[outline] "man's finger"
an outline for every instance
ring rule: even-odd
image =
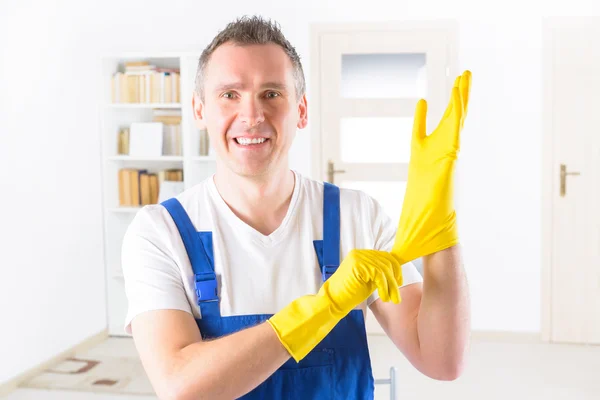
[[[378,292],[380,299],[385,302],[389,302],[390,298],[389,297],[389,293],[388,282],[384,272],[380,268],[376,273],[374,279]]]
[[[463,113],[462,108],[463,110],[461,99],[460,92],[458,87],[453,87],[452,92],[452,101],[451,99],[452,108],[451,112],[453,117],[458,121],[460,121],[462,117]]]
[[[392,256],[393,268],[394,276],[399,287],[400,286],[404,283],[403,282],[402,265]]]
[[[397,304],[399,301],[399,297],[398,283],[395,277],[395,272],[393,268],[393,265],[389,257],[385,257],[385,258],[381,260],[381,265],[380,267],[384,274],[387,283],[388,293],[388,301],[391,301]]]
[[[456,77],[454,83],[453,87],[459,87],[461,79],[462,79],[462,75],[460,75]]]
[[[426,123],[427,107],[427,103],[425,99],[420,99],[417,104],[415,112],[413,127],[413,135],[412,140],[418,143],[424,139],[426,135]]]
[[[461,124],[461,128],[467,114],[470,94],[471,78],[471,73],[468,69],[463,74],[459,85],[461,98],[463,109],[462,119]]]
[[[461,76],[458,76],[455,80],[451,93],[450,100],[446,109],[443,115],[443,118],[447,118],[451,113],[454,108],[453,95],[454,90],[455,88],[459,88],[461,79]]]
[[[390,299],[393,303],[398,304],[400,303],[401,299],[400,295],[399,288],[401,284],[398,281],[394,279],[394,284],[390,286]]]

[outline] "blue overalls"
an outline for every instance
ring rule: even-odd
[[[303,359],[298,364],[292,357],[264,382],[241,398],[246,399],[288,399],[293,400],[328,399],[374,399],[374,384],[366,335],[365,323],[362,310],[353,310]],[[189,217],[177,199],[173,198],[160,203],[167,209],[174,221],[182,238],[196,278],[196,292],[201,313],[201,319],[196,320],[203,339],[217,338],[266,321],[272,315],[239,315],[222,317],[220,313],[219,301],[213,255],[212,232],[197,232]],[[325,182],[323,209],[323,240],[314,240],[315,249],[324,281],[334,273],[340,262],[340,192],[337,186]]]

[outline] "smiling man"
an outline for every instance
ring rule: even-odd
[[[234,21],[216,36],[200,57],[192,106],[197,125],[207,130],[218,160],[216,174],[164,203],[143,207],[130,226],[123,241],[122,262],[129,305],[125,329],[132,334],[145,370],[158,396],[165,399],[373,399],[374,385],[364,323],[365,310],[369,306],[389,337],[417,369],[434,379],[453,380],[462,372],[469,329],[469,304],[466,281],[460,260],[452,195],[453,167],[468,101],[470,73],[458,77],[448,109],[439,127],[429,136],[425,135],[426,104],[422,100],[417,106],[408,184],[400,222],[389,220],[379,203],[362,191],[344,189],[303,176],[289,167],[288,155],[297,131],[307,125],[307,104],[304,76],[299,56],[274,23],[255,17]],[[423,278],[409,261],[423,256]]]

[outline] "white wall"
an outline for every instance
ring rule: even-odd
[[[0,10],[0,111],[0,211],[1,276],[0,281],[0,383],[52,357],[86,338],[103,330],[106,324],[102,241],[99,142],[96,126],[95,95],[86,87],[92,82],[93,65],[85,63],[85,46],[76,40],[80,30],[69,30],[69,17],[41,2],[28,10],[17,9],[2,2]]]
[[[473,70],[473,88],[460,158],[460,189],[459,193],[461,234],[465,250],[465,260],[472,290],[473,328],[490,330],[536,331],[540,329],[540,302],[541,234],[540,230],[542,114],[542,53],[541,49],[542,31],[541,19],[528,19],[519,21],[513,20],[509,26],[495,22],[466,22],[461,25],[459,66]]]
[[[258,13],[277,19],[302,56],[309,82],[309,23],[419,19],[422,15],[460,17],[460,68],[473,70],[472,100],[461,153],[459,201],[461,205],[460,221],[472,291],[474,329],[539,331],[541,91],[541,18],[524,16],[519,21],[466,20],[466,2],[380,1],[342,1],[311,0],[303,4],[284,5],[280,2],[235,0],[222,3],[153,0],[84,2],[67,0],[52,2],[3,2],[0,8],[0,69],[0,178],[2,183],[0,236],[2,246],[0,372],[0,383],[68,348],[105,328],[105,301],[101,220],[100,161],[97,121],[99,64],[97,54],[131,51],[200,51],[224,24],[237,15]],[[291,156],[293,167],[310,176],[310,126],[298,136]],[[569,2],[570,12],[597,7],[587,2]],[[517,1],[520,16],[526,11]],[[540,3],[529,5],[534,12]],[[511,7],[503,0],[503,9]]]

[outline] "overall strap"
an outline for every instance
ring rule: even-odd
[[[320,243],[315,242],[315,246],[319,260],[321,268],[323,281],[326,281],[337,269],[340,263],[340,192],[339,187],[324,181],[323,220],[323,239]]]
[[[212,250],[212,232],[197,232],[188,215],[179,201],[175,198],[171,198],[161,203],[170,214],[177,227],[183,242],[195,276],[195,289],[202,317],[215,316],[219,318],[220,314],[216,275],[214,271],[214,264]]]

